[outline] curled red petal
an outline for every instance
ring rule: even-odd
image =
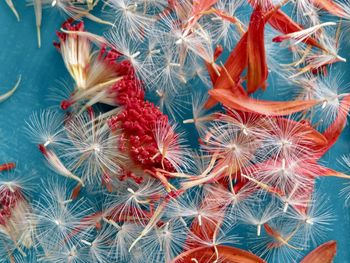
[[[220,258],[225,260],[221,262],[232,263],[267,263],[263,259],[247,251],[243,250],[233,247],[218,245],[216,247]],[[216,258],[215,254],[214,247],[198,247],[187,251],[181,254],[173,260],[172,259],[171,263],[180,263],[195,262],[191,259],[197,259],[198,262],[213,262]]]
[[[213,89],[228,89],[235,88],[233,89],[243,96],[246,93],[242,87],[238,88],[237,84],[240,80],[240,76],[246,67],[248,62],[247,51],[247,38],[249,34],[245,33],[237,44],[236,46],[230,54],[225,64],[221,73],[220,77],[216,79]],[[210,97],[207,102],[205,106],[206,108],[210,108],[214,106],[217,102],[214,97]]]
[[[260,87],[265,87],[265,82],[268,76],[268,67],[267,67],[265,50],[264,37],[265,21],[264,14],[260,6],[257,6],[253,12],[251,16],[248,32],[247,41],[248,67],[248,81],[247,85],[248,89],[248,93],[252,93],[256,91]]]
[[[305,110],[319,103],[319,100],[313,100],[281,101],[267,101],[259,100],[245,96],[238,96],[230,90],[218,89],[209,90],[209,94],[216,100],[222,103],[227,107],[245,112],[249,112],[272,116],[282,116],[287,115]]]
[[[16,166],[17,165],[13,162],[8,162],[10,163],[1,164],[0,167],[0,172],[4,171],[8,171],[14,169]]]
[[[325,10],[331,14],[336,16],[345,18],[349,18],[350,15],[346,13],[344,9],[339,5],[333,1],[331,0],[312,0],[313,4],[318,7]]]
[[[325,167],[319,164],[315,164],[317,165],[313,165],[314,169],[318,176],[332,176],[336,177],[345,178],[349,179],[350,177],[350,176],[343,173],[339,172],[327,167]]]
[[[232,84],[230,81],[231,78],[235,83],[239,83],[240,77],[244,70],[247,66],[248,62],[247,45],[248,37],[248,33],[245,33],[237,44],[236,46],[230,54],[224,66],[228,74],[221,74],[220,79],[219,77],[214,86],[214,89],[227,89],[232,88]]]
[[[205,11],[218,2],[218,0],[193,0],[192,13],[192,15],[199,15],[204,11]]]
[[[321,245],[308,254],[300,263],[329,263],[333,262],[335,255],[336,255],[337,247],[336,241],[332,240]]]

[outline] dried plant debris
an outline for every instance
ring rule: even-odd
[[[326,190],[321,192],[315,182],[326,177],[337,177],[347,183],[350,163],[348,155],[330,157],[343,163],[341,170],[334,170],[333,161],[325,162],[323,158],[337,142],[346,126],[350,108],[350,92],[342,67],[347,63],[343,48],[349,40],[344,37],[349,32],[350,2],[333,0],[108,0],[104,2],[59,0],[51,2],[34,0],[39,47],[41,37],[42,7],[49,4],[62,10],[68,18],[57,30],[57,40],[54,44],[71,79],[57,94],[65,96],[57,107],[35,112],[26,120],[26,132],[30,141],[37,145],[54,178],[42,175],[40,189],[32,200],[25,181],[9,180],[0,181],[0,222],[1,230],[0,254],[9,262],[142,262],[289,262],[332,262],[336,252],[336,241],[325,242],[338,217]],[[85,19],[110,26],[93,33],[85,24]],[[339,195],[348,203],[350,191],[347,185]],[[13,164],[0,165],[0,172],[7,176]],[[7,99],[18,87],[20,78],[16,86],[0,98]]]
[[[6,100],[13,95],[19,86],[21,81],[21,77],[20,75],[16,83],[12,89],[1,95],[0,96],[0,102],[2,102]]]
[[[6,3],[11,10],[15,16],[18,22],[20,21],[20,17],[14,5],[12,0],[5,0],[6,2]]]

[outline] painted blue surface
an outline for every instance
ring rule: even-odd
[[[20,14],[21,20],[19,24],[3,0],[0,2],[0,92],[2,93],[11,88],[16,81],[18,76],[22,74],[22,82],[17,92],[8,100],[0,105],[0,162],[16,161],[19,167],[18,172],[23,176],[29,177],[36,176],[35,181],[39,183],[36,189],[40,193],[40,178],[52,176],[50,171],[45,165],[42,156],[34,144],[29,141],[24,131],[25,121],[33,111],[54,106],[53,102],[48,100],[49,94],[54,95],[53,89],[60,89],[61,87],[56,80],[71,81],[60,56],[51,43],[56,39],[55,32],[63,21],[61,14],[49,8],[44,10],[42,32],[42,48],[38,50],[37,46],[34,9],[25,5],[24,1],[14,2]],[[338,241],[338,252],[335,263],[350,263],[350,251],[349,247],[350,235],[350,208],[344,206],[344,199],[339,197],[339,193],[343,186],[344,180],[333,178],[322,178],[318,182],[321,191],[327,195],[336,215],[337,219],[332,226],[333,230],[327,233],[323,241],[334,239]],[[336,160],[342,155],[350,152],[349,134],[349,127],[346,127],[344,132],[339,141],[323,159],[324,163],[332,168],[341,168]],[[350,70],[348,64],[342,64],[336,69],[346,73],[343,77],[350,81]],[[341,55],[350,59],[347,55],[347,50],[342,50]],[[95,26],[88,23],[87,27],[92,30]]]

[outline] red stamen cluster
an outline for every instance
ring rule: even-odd
[[[123,79],[117,82],[109,91],[115,94],[116,102],[123,107],[123,111],[109,120],[109,124],[112,129],[122,128],[121,143],[120,149],[129,156],[135,164],[139,166],[144,170],[152,170],[155,168],[161,168],[168,171],[173,171],[174,169],[170,162],[161,158],[154,135],[154,131],[156,124],[160,122],[168,125],[168,117],[161,112],[154,104],[145,100],[145,94],[141,83],[137,78],[130,62],[126,60],[119,61],[121,56],[119,52],[112,50],[107,51],[105,47],[102,47],[99,58],[101,58],[116,70],[119,74],[123,75]],[[129,173],[128,171],[125,176],[130,177]],[[138,177],[135,181],[139,181]]]
[[[68,31],[84,31],[84,23],[82,22],[78,22],[80,23],[73,24],[74,19],[68,19],[67,21],[62,24],[62,28]],[[53,43],[55,47],[59,50],[60,48],[60,42],[62,42],[66,41],[67,35],[67,34],[63,32],[57,31],[56,34],[58,36],[59,40],[59,42],[55,42]],[[78,37],[76,36],[72,35],[74,36],[72,37]]]
[[[130,74],[130,78],[123,81],[119,81],[113,88],[117,95],[116,99],[123,108],[122,112],[109,120],[109,124],[112,129],[121,128],[122,130],[122,140],[121,150],[126,151],[135,163],[145,170],[152,170],[155,168],[161,168],[168,171],[173,171],[174,169],[168,160],[162,160],[162,156],[159,152],[154,135],[154,130],[158,122],[168,125],[168,117],[161,112],[153,103],[144,100],[144,92],[138,80]]]
[[[1,190],[0,193],[0,224],[5,226],[12,214],[12,210],[16,207],[19,201],[23,200],[24,197],[19,189],[13,189],[12,191],[7,187]]]

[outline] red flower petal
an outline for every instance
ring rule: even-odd
[[[228,89],[232,88],[232,84],[229,79],[229,78],[238,84],[241,75],[248,63],[247,45],[248,35],[249,34],[245,33],[237,44],[233,51],[230,54],[224,66],[228,74],[222,74],[215,84],[213,89]]]
[[[219,255],[221,259],[225,260],[219,262],[234,263],[266,263],[264,260],[253,254],[247,251],[232,247],[220,245],[216,246]],[[172,261],[172,263],[180,263],[195,262],[191,259],[196,259],[200,262],[213,262],[216,257],[214,247],[198,247],[187,251],[181,254]]]
[[[259,4],[253,12],[251,16],[248,32],[247,41],[248,67],[248,81],[247,85],[248,89],[248,93],[252,93],[256,91],[260,87],[265,88],[265,82],[268,76],[268,69],[266,61],[265,52],[264,37],[265,21],[264,14]]]
[[[305,121],[301,121],[299,122],[288,119],[283,119],[287,122],[292,123],[293,126],[298,128],[296,130],[302,134],[306,134],[308,138],[312,141],[314,145],[324,146],[325,145],[329,142],[328,141],[325,136],[318,131],[313,128],[310,123]]]
[[[312,1],[314,5],[327,11],[331,14],[336,15],[334,16],[349,18],[349,14],[346,13],[342,7],[333,1],[331,0],[312,0]]]
[[[16,165],[14,162],[10,162],[10,163],[1,164],[0,167],[0,172],[4,171],[8,171],[13,169],[17,166]]]
[[[247,38],[249,34],[245,33],[237,44],[236,46],[230,54],[225,64],[220,76],[216,81],[214,85],[213,89],[230,89],[235,87],[240,80],[240,76],[246,67],[248,62],[247,51]],[[205,106],[206,108],[210,108],[214,106],[217,102],[214,98],[210,97]],[[244,95],[245,93],[243,87],[236,89],[239,94]]]
[[[192,15],[199,15],[204,11],[208,9],[217,2],[219,1],[217,0],[193,0],[192,13]]]
[[[245,96],[238,96],[230,90],[219,89],[209,90],[209,94],[216,100],[222,103],[227,107],[238,110],[246,112],[250,112],[262,114],[264,115],[279,116],[287,115],[305,110],[315,105],[320,102],[318,100],[294,101],[267,101],[259,100]]]
[[[333,262],[333,260],[336,254],[337,246],[336,241],[332,240],[325,243],[321,245],[315,249],[304,258],[300,263],[329,263]]]
[[[327,167],[322,166],[322,165],[317,164],[313,166],[316,170],[314,171],[317,171],[317,175],[320,176],[332,176],[336,177],[345,178],[349,179],[350,177],[350,176],[340,172],[334,170]]]

